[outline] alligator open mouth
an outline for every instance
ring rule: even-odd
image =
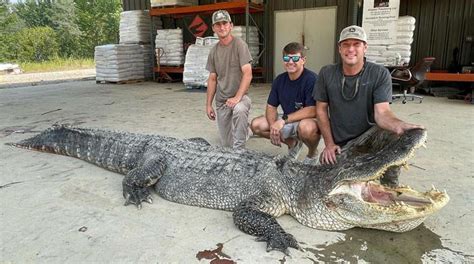
[[[399,232],[411,230],[421,223],[425,218],[445,206],[450,199],[445,190],[441,191],[433,186],[430,190],[423,192],[418,191],[406,185],[392,186],[381,184],[381,179],[388,170],[397,167],[407,167],[408,160],[412,158],[416,150],[421,147],[425,147],[426,132],[421,130],[410,132],[403,136],[398,138],[388,134],[374,133],[376,138],[366,138],[352,145],[345,160],[347,168],[349,163],[356,164],[367,164],[362,167],[351,165],[352,170],[340,170],[334,187],[328,195],[328,200],[341,221],[356,226]]]
[[[425,207],[433,205],[445,200],[449,200],[449,197],[445,191],[440,191],[433,186],[430,191],[423,192],[419,192],[406,185],[402,185],[392,188],[394,187],[385,186],[375,181],[368,181],[364,182],[350,182],[341,185],[333,190],[329,195],[333,195],[345,193],[358,198],[362,202],[378,205],[382,207],[398,206],[403,207]]]

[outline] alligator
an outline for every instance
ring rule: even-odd
[[[41,133],[17,143],[8,143],[13,146],[75,157],[111,171],[126,175],[122,182],[125,205],[134,204],[140,209],[143,202],[152,203],[152,188],[164,199],[181,204],[232,211],[234,224],[243,232],[257,237],[257,241],[266,241],[268,250],[280,250],[288,255],[290,247],[300,248],[295,238],[281,227],[275,218],[288,213],[304,226],[325,230],[346,230],[354,227],[369,228],[397,232],[409,231],[421,224],[425,218],[441,209],[449,200],[447,193],[433,188],[423,193],[403,185],[392,187],[381,185],[380,179],[386,170],[393,166],[405,166],[417,148],[424,146],[428,134],[422,129],[410,130],[399,136],[375,126],[345,146],[335,165],[318,165],[306,164],[282,155],[275,156],[247,149],[235,150],[212,145],[199,138],[181,140],[170,137],[75,127],[67,125],[54,125]]]

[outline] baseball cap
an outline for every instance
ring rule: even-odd
[[[354,25],[352,25],[345,28],[341,31],[340,36],[338,43],[340,43],[345,40],[350,39],[356,39],[365,42],[367,42],[367,36],[365,30],[361,27]]]
[[[228,22],[232,22],[229,13],[225,10],[217,10],[219,11],[215,11],[212,16],[212,25],[213,25],[218,22],[226,21]]]

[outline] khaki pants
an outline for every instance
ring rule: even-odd
[[[227,147],[231,147],[235,149],[244,148],[246,142],[248,138],[248,118],[251,105],[251,99],[246,95],[244,95],[239,103],[234,106],[234,108],[229,108],[224,104],[216,106],[217,124],[220,135],[221,141],[222,146]]]

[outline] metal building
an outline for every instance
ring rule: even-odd
[[[313,56],[325,56],[325,61],[337,62],[339,58],[335,44],[339,33],[344,27],[353,24],[361,25],[363,0],[266,0],[265,5],[265,12],[261,14],[254,14],[253,17],[265,36],[265,45],[266,49],[260,61],[265,70],[265,80],[271,81],[278,66],[273,60],[281,48],[277,45],[282,31],[291,33],[296,41],[304,41],[306,46],[317,40],[327,46],[334,44],[332,48],[325,47],[310,49],[308,53],[313,52]],[[453,53],[456,47],[459,51],[457,61],[462,65],[470,64],[473,60],[473,46],[474,26],[472,28],[474,0],[400,0],[400,16],[407,15],[415,17],[417,21],[412,45],[411,64],[427,56],[432,56],[437,59],[431,69],[447,69],[453,61]],[[123,0],[123,10],[140,10],[149,9],[150,3],[146,0]],[[233,15],[234,24],[242,25],[245,20],[244,15]],[[223,1],[207,0],[199,0],[200,5]],[[181,22],[168,19],[165,24],[171,26]],[[314,65],[314,70],[318,71],[318,65]],[[326,36],[333,35],[331,39]],[[319,32],[325,32],[322,36]],[[281,29],[286,26],[285,30]]]

